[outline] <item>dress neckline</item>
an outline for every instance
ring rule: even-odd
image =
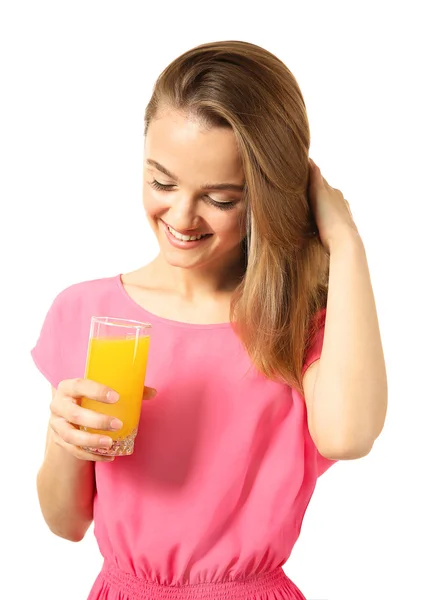
[[[192,329],[227,329],[232,327],[231,322],[225,323],[201,324],[189,323],[170,319],[156,315],[150,312],[137,303],[128,293],[124,286],[122,279],[122,274],[120,273],[113,278],[118,288],[128,303],[135,307],[141,313],[146,316],[148,321],[152,324],[155,322],[177,327]]]

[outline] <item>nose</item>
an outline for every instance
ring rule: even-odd
[[[188,194],[174,194],[170,210],[168,213],[168,219],[171,226],[179,231],[185,231],[197,229],[200,219],[197,213],[197,202],[195,198]]]

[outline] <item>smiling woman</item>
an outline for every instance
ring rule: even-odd
[[[144,203],[147,216],[162,249],[154,273],[167,271],[169,265],[195,271],[196,276],[205,266],[208,274],[231,271],[229,316],[254,365],[267,377],[286,381],[303,394],[302,366],[306,350],[316,332],[314,325],[317,314],[326,306],[329,257],[318,237],[311,235],[315,227],[307,196],[309,174],[308,153],[310,137],[305,105],[295,78],[278,58],[252,44],[230,42],[216,50],[217,45],[206,44],[188,52],[166,68],[158,79],[145,114],[145,142]],[[129,276],[128,284],[134,278],[151,280],[153,267]],[[173,276],[170,270],[164,278]]]
[[[207,44],[190,50],[171,63],[159,77],[145,114],[144,178],[143,199],[146,216],[160,246],[154,261],[132,272],[76,284],[60,293],[50,308],[32,357],[54,387],[46,456],[38,477],[38,491],[43,514],[52,531],[73,541],[82,539],[93,518],[104,565],[88,600],[176,599],[181,600],[304,600],[304,596],[282,570],[300,533],[303,518],[319,477],[341,457],[336,441],[364,420],[342,420],[340,429],[325,427],[349,398],[340,386],[330,388],[325,381],[348,380],[339,369],[322,368],[329,267],[329,255],[318,236],[311,235],[315,226],[307,192],[309,177],[309,129],[304,102],[295,78],[282,62],[266,50],[245,42],[230,41]],[[78,405],[82,396],[110,403],[115,391],[83,378],[91,317],[100,314],[153,324],[146,381],[158,394],[143,407],[134,453],[107,463],[81,450],[79,425],[117,427],[109,406],[99,415]],[[329,394],[330,411],[311,412],[314,436],[310,434],[308,408],[321,403],[317,390],[319,368]],[[107,444],[107,437],[85,433],[85,446]],[[339,353],[353,333],[342,336],[330,353]],[[351,254],[355,271],[361,254],[345,249],[341,257]],[[373,418],[363,428],[369,442]],[[334,272],[348,272],[334,259]]]
[[[243,224],[247,206],[243,198],[244,174],[233,131],[229,128],[206,128],[196,119],[189,118],[182,112],[168,109],[152,120],[147,133],[145,143],[144,206],[150,225],[157,236],[163,260],[161,268],[167,270],[168,266],[195,269],[200,269],[206,266],[218,271],[222,263],[241,264],[243,253],[241,243],[247,233]]]

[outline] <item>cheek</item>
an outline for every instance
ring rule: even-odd
[[[225,212],[221,211],[221,214],[214,218],[212,223],[214,231],[218,233],[220,237],[224,237],[233,241],[237,241],[243,239],[246,234],[246,229],[243,216],[242,211],[227,211]]]
[[[148,216],[152,217],[164,210],[166,206],[165,202],[165,198],[163,194],[156,194],[148,185],[144,185],[143,190],[143,205],[146,212]]]

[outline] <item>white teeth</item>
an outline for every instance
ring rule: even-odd
[[[169,231],[170,231],[173,236],[182,241],[193,241],[198,240],[205,236],[202,235],[196,236],[189,236],[183,235],[179,233],[169,226],[167,226]]]

